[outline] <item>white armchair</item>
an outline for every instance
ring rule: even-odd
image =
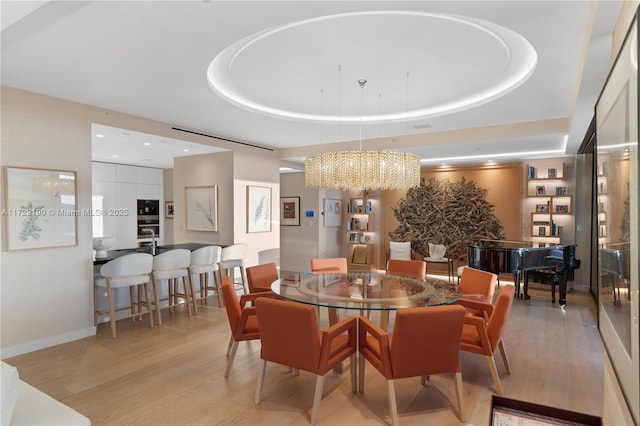
[[[389,246],[389,259],[393,259],[412,260],[412,255],[411,242],[400,242],[390,241]]]

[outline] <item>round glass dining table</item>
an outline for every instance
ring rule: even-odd
[[[282,298],[301,303],[331,308],[362,310],[378,310],[387,311],[410,307],[419,307],[432,306],[452,303],[459,299],[461,295],[457,290],[457,286],[446,281],[427,277],[425,281],[413,278],[387,274],[383,272],[371,271],[358,271],[345,274],[330,273],[320,274],[305,273],[283,274],[282,278],[273,282],[271,286],[272,291]]]

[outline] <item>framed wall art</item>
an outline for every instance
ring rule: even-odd
[[[300,197],[280,197],[280,226],[300,226]]]
[[[165,202],[165,218],[173,218],[175,217],[174,212],[174,202],[172,201],[169,201]]]
[[[8,251],[17,250],[56,247],[71,246],[77,245],[77,215],[76,172],[67,171],[28,168],[5,166],[5,207],[2,212],[6,219],[6,246]]]
[[[271,232],[271,187],[265,187],[255,186],[247,185],[247,233],[267,232]]]
[[[324,199],[324,227],[336,227],[340,226],[341,216],[341,207],[342,201],[337,199]]]
[[[197,186],[185,188],[185,204],[186,226],[187,230],[200,231],[218,231],[217,204],[217,185],[212,186]]]

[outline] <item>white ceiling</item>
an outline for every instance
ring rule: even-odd
[[[294,161],[323,150],[358,146],[361,138],[363,149],[394,149],[417,153],[429,164],[517,160],[574,154],[582,141],[611,63],[611,34],[621,1],[391,1],[293,2],[254,1],[21,2],[3,0],[0,4],[2,20],[1,82],[5,85],[161,121],[185,129],[280,150],[282,160]],[[521,55],[522,44],[530,44],[537,57],[530,73],[531,58]],[[216,91],[207,79],[207,70],[217,56],[214,66]],[[106,161],[111,153],[97,149],[99,141],[94,138],[94,154]],[[454,108],[451,113],[433,112],[445,103]],[[509,88],[501,87],[505,79],[519,77]],[[149,161],[149,149],[135,154]],[[363,90],[356,81],[362,78],[369,80]],[[115,128],[114,134],[137,132]],[[382,114],[396,114],[394,119],[385,120]],[[297,117],[282,117],[282,110]],[[468,106],[458,102],[472,98]]]

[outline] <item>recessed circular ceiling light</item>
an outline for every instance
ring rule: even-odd
[[[303,120],[341,122],[388,122],[430,118],[464,110],[486,103],[505,95],[525,82],[534,71],[537,61],[536,51],[525,38],[511,30],[488,21],[462,16],[409,11],[367,11],[318,17],[273,28],[251,35],[232,44],[212,60],[206,72],[210,86],[219,96],[245,109],[275,116]],[[377,94],[385,90],[386,103],[374,112],[363,112],[358,99],[351,102],[347,88],[340,99],[337,81],[359,80],[365,72],[372,85],[381,84],[373,91]],[[316,93],[324,92],[323,112],[318,113]],[[404,95],[411,84],[411,106]],[[341,69],[333,75],[327,69]],[[332,90],[336,101],[328,97]],[[412,78],[408,82],[407,70]]]
[[[150,146],[152,144],[149,142],[144,142],[145,147],[146,146]]]
[[[96,134],[95,137],[100,138],[104,138],[105,136],[101,134]]]

